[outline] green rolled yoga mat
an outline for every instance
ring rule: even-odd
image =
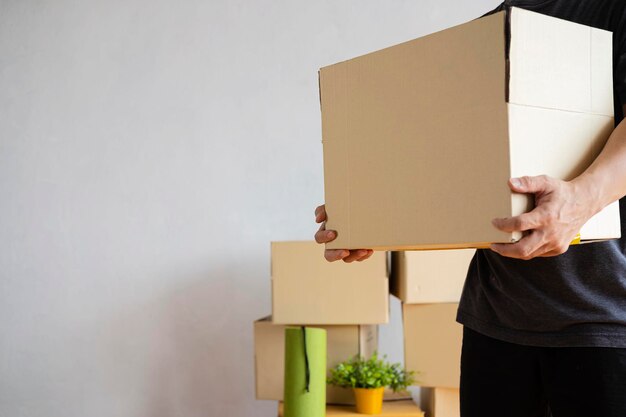
[[[326,392],[326,351],[327,339],[326,330],[317,328],[299,327],[299,328],[285,328],[285,365],[284,388],[284,417],[325,417]]]

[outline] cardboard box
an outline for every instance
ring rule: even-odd
[[[503,233],[492,226],[491,219],[520,215],[534,206],[533,196],[511,193],[506,181],[512,177],[543,174],[562,179],[572,179],[584,171],[597,156],[614,127],[612,77],[612,33],[513,7],[509,14],[501,12],[430,35],[320,69],[320,84],[327,228],[338,232],[338,236],[327,248],[369,248],[387,250],[462,248],[484,248],[494,242],[513,242],[522,238],[520,233]],[[594,217],[581,230],[582,241],[620,237],[619,207],[616,201]]]
[[[462,326],[456,322],[458,303],[442,303],[438,304],[403,304],[404,349],[405,353],[405,368],[416,372],[417,385],[425,387],[454,388],[459,388],[460,378],[460,363],[462,339]]]
[[[385,253],[374,253],[371,258],[363,262],[346,263],[342,262],[327,262],[324,257],[324,246],[311,241],[301,242],[271,242],[272,308],[272,321],[278,324],[312,324],[317,325],[374,324],[387,323],[389,318],[389,290],[387,257]]]
[[[424,303],[459,302],[470,262],[475,254],[475,250],[469,249],[461,249],[459,250],[425,251],[404,251],[392,253],[392,265],[390,283],[390,292],[405,303],[409,304]]]
[[[460,417],[459,389],[441,388],[421,388],[420,397],[421,404],[426,413],[427,417]]]
[[[383,405],[382,416],[395,417],[424,417],[424,412],[411,400],[404,400],[402,401],[394,401],[384,402]],[[363,414],[358,414],[353,406],[327,405],[326,417],[337,416],[363,416]],[[283,404],[279,402],[278,416],[283,417]]]
[[[261,399],[282,401],[284,385],[284,330],[286,326],[273,324],[269,316],[254,322],[255,357],[256,398]],[[374,325],[350,326],[314,326],[327,329],[327,341],[328,345],[327,362],[329,369],[357,354],[368,357],[378,348],[378,327]],[[327,390],[327,403],[354,404],[353,394],[350,390],[329,386]]]

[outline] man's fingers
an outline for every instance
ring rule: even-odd
[[[318,243],[327,243],[333,241],[336,237],[337,235],[335,231],[331,230],[325,230],[321,228],[315,234],[315,241]]]
[[[320,223],[326,220],[327,214],[326,216],[325,205],[319,205],[315,210],[315,219],[316,223]]]
[[[547,248],[545,252],[537,256],[546,257],[551,257],[560,255],[564,253],[568,250],[570,246],[570,242],[567,242],[556,245],[551,245],[551,247]]]
[[[541,257],[552,257],[557,256],[563,253],[565,253],[560,250],[554,250],[547,252],[537,256]]]
[[[325,226],[326,226],[325,222],[327,218],[325,209],[325,205],[320,205],[315,210],[315,217],[316,223],[321,223],[321,224],[318,230],[315,234],[315,241],[320,244],[331,242],[337,237],[337,232],[333,230],[326,230]],[[350,258],[349,262],[355,259],[355,257],[359,259],[367,254],[367,249],[365,254],[354,254],[359,251],[350,251],[346,249],[341,249],[335,250],[325,249],[324,256],[327,261],[332,262],[343,259],[344,260]]]
[[[490,247],[493,251],[503,256],[508,257],[527,260],[532,258],[540,254],[543,243],[542,233],[533,232],[519,240],[517,243],[493,244]]]
[[[544,191],[549,188],[551,179],[548,176],[542,175],[540,176],[526,176],[515,178],[511,178],[509,181],[509,186],[512,191],[519,193],[536,193]]]
[[[343,249],[339,249],[341,250],[325,250],[324,256],[327,261],[332,262],[340,260],[346,258],[349,254],[350,256],[350,251]]]
[[[368,255],[368,250],[366,249],[360,249],[356,250],[351,250],[349,255],[343,258],[343,262],[350,263],[354,261],[358,261],[360,259]]]
[[[370,250],[366,251],[369,252],[364,256],[357,260],[359,262],[361,262],[365,260],[370,258],[373,254],[374,251],[370,249]]]
[[[559,255],[568,250],[570,240],[565,240],[563,234],[568,234],[568,227],[576,230],[578,218],[574,209],[574,216],[568,208],[568,193],[572,193],[572,187],[567,186],[566,182],[543,175],[538,176],[527,176],[509,179],[509,187],[515,193],[534,194],[536,207],[528,213],[508,218],[499,218],[492,220],[493,226],[504,232],[530,232],[516,244],[495,244],[491,246],[492,250],[504,256],[526,260],[538,257],[546,257]]]
[[[324,253],[325,259],[330,262],[338,261],[343,259],[345,262],[362,261],[368,258],[373,254],[373,250],[364,249],[354,250],[341,249],[337,250],[326,249]],[[315,234],[315,241],[321,244],[333,241],[337,236],[337,232],[333,230],[325,230],[325,222],[327,219],[325,205],[320,205],[315,210],[315,214],[316,222],[321,224],[318,230]]]
[[[343,260],[344,262],[349,263],[356,261],[360,262],[365,260],[372,256],[373,250],[364,249],[354,250],[341,249],[337,250],[325,250],[324,255],[327,261],[332,262],[339,260]]]
[[[537,228],[543,224],[541,221],[541,214],[535,209],[528,213],[525,213],[521,215],[507,218],[497,218],[492,220],[493,226],[502,231],[510,233],[519,231],[522,232]]]

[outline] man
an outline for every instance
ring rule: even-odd
[[[493,226],[505,232],[522,231],[527,233],[517,244],[493,244],[490,250],[478,250],[470,266],[459,308],[457,320],[464,325],[463,348],[461,362],[461,412],[463,417],[543,417],[551,414],[555,417],[626,417],[626,199],[621,198],[626,195],[626,122],[622,122],[626,107],[626,0],[510,0],[503,3],[489,14],[514,6],[613,32],[615,129],[601,154],[583,174],[571,181],[562,181],[544,176],[513,178],[508,183],[513,192],[535,194],[536,208],[517,217],[494,219]],[[623,238],[617,240],[569,247],[570,239],[591,216],[619,198]],[[372,255],[371,249],[355,250],[325,250],[327,261],[363,261]],[[326,243],[336,238],[336,231],[325,230],[326,211],[323,205],[316,209],[316,222],[322,223],[315,236],[317,243]]]

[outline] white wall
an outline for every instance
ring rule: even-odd
[[[252,321],[270,312],[269,240],[310,239],[314,231],[313,208],[323,201],[323,190],[317,69],[322,66],[472,19],[497,5],[497,0],[328,1],[243,0],[0,0],[0,417],[274,416],[276,403],[254,401],[253,382]],[[398,305],[394,303],[392,324],[381,329],[382,348],[396,361],[402,356]]]

